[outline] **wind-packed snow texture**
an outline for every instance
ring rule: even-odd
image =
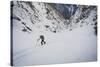
[[[13,50],[12,56],[12,60],[13,60],[12,64],[16,66],[31,65],[53,64],[64,63],[83,62],[90,61],[96,61],[97,59],[97,8],[96,6],[88,5],[80,5],[66,4],[50,3],[38,2],[20,1],[12,1],[11,3],[12,13],[11,18],[12,22],[11,23],[13,24],[12,27],[13,44],[11,45],[14,47],[10,48]],[[45,41],[47,43],[41,46],[41,40],[38,40],[41,34],[42,35],[43,35]]]

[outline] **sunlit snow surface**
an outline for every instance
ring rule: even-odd
[[[28,13],[27,13],[22,9],[15,6],[14,5],[13,12],[16,12],[12,14],[15,16],[17,16],[22,20],[20,21],[14,19],[12,23],[13,23],[13,31],[12,29],[13,35],[13,65],[23,66],[28,65],[34,65],[51,64],[66,63],[81,62],[92,61],[96,61],[97,59],[97,37],[94,32],[95,31],[92,25],[89,24],[90,25],[83,24],[83,26],[81,27],[79,27],[80,23],[76,25],[78,26],[74,28],[74,25],[71,31],[69,30],[70,28],[65,29],[67,28],[59,29],[62,31],[55,33],[51,32],[44,28],[44,25],[47,24],[50,26],[52,26],[53,29],[53,25],[50,23],[54,21],[55,23],[59,21],[60,23],[60,27],[64,27],[64,25],[62,23],[64,19],[61,18],[57,20],[49,20],[44,17],[46,17],[44,5],[42,2],[39,6],[38,3],[33,3],[33,5],[38,9],[35,9],[39,11],[38,14],[39,19],[38,19],[33,20],[39,22],[40,23],[37,23],[36,23],[33,25],[30,20]],[[24,26],[20,23],[23,22],[21,21],[26,22],[27,26],[31,28],[32,30],[33,31],[24,32],[21,30]],[[40,35],[44,35],[46,43],[45,45],[41,46],[41,45],[40,41],[37,41]],[[95,11],[91,11],[90,16],[86,19],[83,20],[86,21],[88,23],[88,22],[93,23],[90,19],[94,17],[94,15]],[[32,9],[28,8],[30,6],[28,6],[23,3],[21,4],[28,9],[32,15],[34,15],[34,13],[32,14]],[[56,18],[59,18],[59,15],[55,14],[57,12],[53,11],[52,10],[50,6],[51,11],[53,12],[53,16]],[[37,20],[41,20],[40,22],[39,21]],[[55,24],[54,28],[56,26]],[[16,6],[16,1],[15,4]],[[25,15],[26,13],[26,17]],[[23,12],[20,12],[21,11]]]

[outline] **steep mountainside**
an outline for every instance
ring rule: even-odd
[[[64,25],[63,23],[65,20],[62,15],[49,5],[45,3],[39,3],[25,2],[21,1],[23,2],[13,2],[12,6],[13,10],[13,17],[12,15],[13,22],[16,22],[14,26],[19,26],[20,30],[24,31],[24,32],[28,31],[29,32],[34,31],[35,28],[40,29],[44,29],[41,31],[45,31],[44,30],[50,31],[55,33],[61,31],[63,28],[64,30]]]
[[[73,5],[59,4],[43,3],[36,3],[20,1],[16,1],[18,2],[13,2],[12,5],[13,13],[12,18],[14,22],[17,22],[13,24],[15,25],[13,26],[18,26],[20,29],[21,30],[25,32],[30,32],[34,31],[35,28],[40,29],[42,29],[42,31],[50,31],[54,33],[62,31],[66,29],[72,30],[73,29],[80,26],[81,28],[84,25],[89,25],[89,24],[93,26],[96,32],[97,24],[97,10],[96,6],[92,6],[78,5]]]

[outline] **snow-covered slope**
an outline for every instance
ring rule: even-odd
[[[18,27],[20,24],[20,30],[27,29],[27,31],[34,31],[34,27],[35,28],[41,29],[53,32],[57,32],[60,31],[62,30],[59,30],[64,28],[64,24],[62,23],[66,20],[62,17],[61,18],[61,14],[60,14],[54,9],[49,5],[45,3],[39,3],[25,2],[20,2],[16,1],[18,2],[14,2],[13,7],[13,18],[16,23],[17,25],[18,23]]]
[[[70,9],[70,14],[71,12],[69,19],[65,19],[67,18],[63,17],[68,15],[63,15],[62,12],[57,9],[57,4],[55,8],[51,3],[32,2],[24,1],[15,1],[11,3],[12,13],[11,20],[12,18],[13,27],[12,25],[13,39],[13,61],[13,65],[29,65],[46,64],[63,63],[87,61],[96,61],[97,59],[97,44],[96,40],[97,36],[95,35],[97,24],[97,10],[96,6],[90,6],[78,5],[76,10],[75,8],[75,13],[73,13],[74,7],[70,6],[69,7],[66,5],[67,8],[65,9]],[[37,41],[40,35],[44,35],[46,43],[45,45],[41,46],[41,41]],[[59,4],[58,4],[58,6],[63,6]]]
[[[28,35],[18,31],[14,33],[15,35],[15,37],[14,38],[18,40],[15,40],[14,45],[16,44],[16,47],[14,49],[14,65],[30,65],[47,64],[61,63],[78,62],[92,61],[96,61],[97,54],[96,37],[97,36],[93,36],[93,30],[91,30],[91,27],[85,26],[87,27],[79,28],[78,28],[72,31],[68,32],[64,31],[66,32],[54,34],[55,33],[46,33],[45,35],[47,44],[43,46],[41,46],[35,42],[36,40],[37,39],[33,37],[37,37],[36,36],[32,34],[30,35]],[[24,40],[24,42],[20,42],[22,41]],[[21,35],[18,37],[16,36]]]
[[[97,27],[97,10],[96,6],[91,6],[79,5],[79,7],[74,15],[72,16],[71,17],[69,21],[71,26],[71,29],[77,27],[75,28],[84,26],[89,25],[93,27],[93,28]],[[95,28],[94,30],[96,30]],[[95,33],[97,33],[96,31]]]

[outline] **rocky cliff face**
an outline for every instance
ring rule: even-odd
[[[12,19],[14,23],[13,24],[14,27],[16,27],[16,26],[21,30],[24,32],[30,32],[35,31],[35,29],[39,30],[40,29],[41,31],[45,31],[54,32],[52,33],[60,32],[64,30],[73,30],[74,28],[81,27],[85,25],[89,25],[93,26],[94,30],[95,28],[95,34],[97,30],[96,27],[97,29],[97,7],[95,6],[78,5],[74,5],[68,4],[69,5],[63,4],[57,4],[47,3],[33,2],[35,3],[31,2],[19,1],[15,1],[10,4],[12,4],[11,9],[12,7]]]
[[[96,30],[97,26],[97,7],[95,6],[89,6],[82,5],[78,6],[78,9],[77,9],[75,14],[72,16],[71,17],[69,23],[70,21],[72,29],[73,28],[75,27],[79,27],[88,26],[86,25],[91,26],[95,29],[95,33],[97,33],[97,28]]]

